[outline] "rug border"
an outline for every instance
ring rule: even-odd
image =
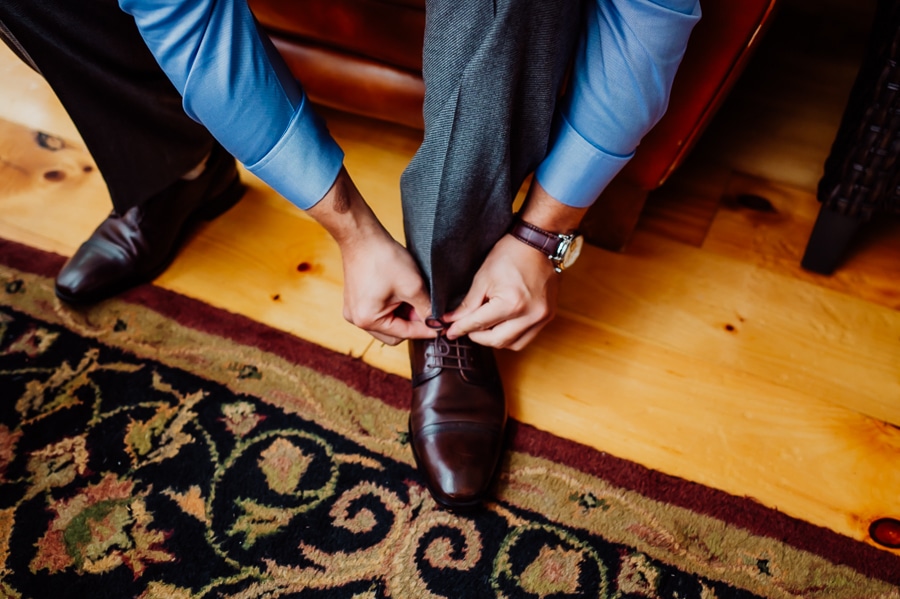
[[[739,497],[689,481],[662,473],[546,432],[524,423],[511,420],[510,449],[560,463],[651,499],[684,508],[747,530],[756,535],[773,539],[824,558],[836,564],[848,566],[866,576],[900,586],[900,559],[891,553],[824,528],[797,519],[765,506],[750,497]],[[118,299],[145,306],[185,326],[274,354],[288,361],[339,379],[360,393],[376,398],[396,408],[408,409],[409,379],[380,370],[354,357],[338,353],[262,323],[168,290],[148,284],[137,287],[122,294]],[[0,262],[21,271],[53,278],[64,263],[65,257],[16,242],[0,238]]]

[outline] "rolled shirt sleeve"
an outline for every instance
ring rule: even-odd
[[[298,207],[308,209],[320,200],[330,188],[339,173],[344,153],[330,135],[324,123],[314,112],[306,96],[266,36],[259,28],[245,0],[120,0],[120,8],[133,16],[142,36],[162,68],[181,94],[187,114],[205,126],[218,141],[253,173]]]
[[[665,113],[674,76],[683,57],[689,36],[701,13],[699,0],[596,0],[589,11],[586,25],[578,46],[571,85],[559,107],[548,153],[536,171],[536,179],[550,195],[565,204],[575,207],[589,207],[633,155],[640,141]]]

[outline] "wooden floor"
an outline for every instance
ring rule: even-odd
[[[885,222],[872,228],[837,274],[830,278],[809,274],[797,266],[818,207],[812,194],[858,63],[871,6],[850,19],[820,16],[841,2],[788,1],[748,71],[686,165],[652,197],[638,233],[624,255],[591,248],[563,280],[560,315],[527,351],[500,355],[514,417],[643,465],[756,500],[796,517],[864,541],[873,519],[900,516],[900,222]],[[201,230],[157,284],[243,314],[396,373],[409,374],[404,348],[383,347],[341,320],[341,270],[336,247],[315,223],[247,174],[252,189],[238,207]],[[44,83],[2,49],[0,65],[0,236],[69,255],[109,210],[108,195],[73,126]],[[391,232],[402,239],[397,178],[419,142],[419,132],[325,111],[330,128],[346,151],[348,168]],[[58,136],[65,146],[51,153],[34,143],[37,129]]]

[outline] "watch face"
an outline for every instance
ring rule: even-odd
[[[573,264],[575,263],[581,252],[583,244],[583,236],[578,235],[573,238],[566,251],[562,259],[561,264],[563,269],[569,268]]]

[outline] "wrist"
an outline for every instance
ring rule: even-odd
[[[577,208],[564,204],[549,194],[534,178],[523,206],[518,214],[518,218],[543,230],[561,234],[570,234],[576,231],[588,208]]]
[[[509,235],[522,244],[528,246],[543,255],[556,272],[560,273],[571,266],[580,255],[584,238],[575,231],[560,233],[546,230],[518,216],[514,221],[509,231]]]
[[[333,185],[322,199],[306,212],[327,230],[343,251],[365,243],[373,237],[389,236],[377,217],[359,192],[346,170],[342,168]]]

